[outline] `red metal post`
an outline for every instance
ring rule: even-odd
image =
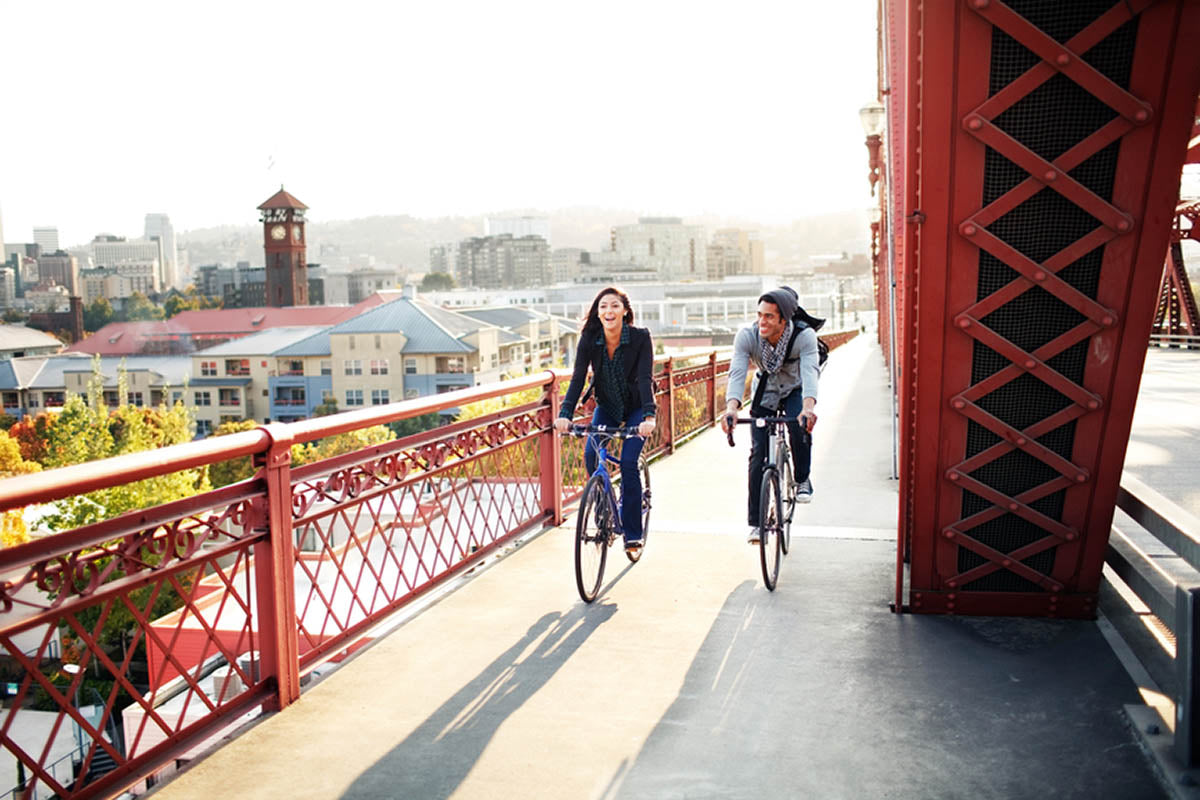
[[[715,420],[717,415],[717,356],[716,351],[709,353],[707,378],[709,421]]]
[[[272,441],[260,465],[264,470],[267,487],[266,522],[270,535],[268,540],[255,545],[254,554],[261,657],[261,678],[275,680],[275,693],[271,701],[265,705],[267,710],[278,711],[297,700],[300,694],[299,671],[299,653],[294,582],[295,558],[292,519],[291,455],[292,429],[284,424],[274,423],[264,426]]]
[[[549,413],[549,421],[541,436],[539,448],[540,462],[540,488],[543,508],[553,525],[560,525],[565,519],[562,494],[563,486],[561,464],[561,438],[553,428],[553,422],[557,418],[560,408],[560,398],[558,390],[558,381],[551,372],[543,393],[545,405]]]
[[[664,374],[668,389],[668,405],[670,409],[669,425],[666,432],[665,451],[668,455],[674,452],[676,436],[675,426],[675,383],[674,356],[666,360],[664,367]]]

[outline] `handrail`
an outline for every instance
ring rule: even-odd
[[[1165,570],[1132,541],[1119,527],[1113,526],[1105,562],[1176,637],[1175,660],[1179,684],[1176,706],[1174,749],[1176,757],[1189,767],[1200,763],[1200,575],[1189,582]],[[1124,511],[1140,526],[1195,570],[1200,570],[1200,520],[1127,472],[1122,475],[1116,506]]]

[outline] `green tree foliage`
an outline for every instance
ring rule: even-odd
[[[331,399],[313,408],[313,416],[316,417],[332,415],[338,413],[338,407],[335,400]]]
[[[5,323],[10,324],[21,323],[28,319],[28,315],[16,309],[7,309],[0,318]]]
[[[379,425],[328,437],[309,443],[293,445],[291,450],[293,467],[318,461],[394,440],[396,435],[386,426]]]
[[[455,280],[450,274],[442,272],[430,272],[425,275],[420,284],[420,290],[429,292],[436,291],[446,291],[454,288],[456,284]]]
[[[83,308],[83,322],[85,330],[93,333],[115,320],[116,314],[109,300],[104,297],[100,297]]]
[[[49,430],[43,466],[50,468],[88,462],[103,458],[165,447],[191,440],[192,419],[182,403],[150,410],[129,405],[123,401],[127,396],[127,378],[123,368],[118,375],[118,397],[122,398],[122,404],[110,411],[103,401],[103,382],[98,359],[94,362],[87,404],[78,394],[70,394],[54,425]],[[53,504],[54,510],[43,519],[50,531],[58,532],[105,519],[127,512],[177,500],[210,489],[207,470],[201,467],[146,479],[63,499]]]
[[[222,300],[208,297],[199,291],[194,284],[188,286],[184,293],[173,293],[164,301],[164,313],[166,318],[170,318],[183,311],[190,310],[199,310],[222,307]]]
[[[209,478],[214,489],[252,477],[255,471],[253,465],[251,456],[242,456],[237,458],[209,465]],[[222,423],[213,431],[212,436],[221,436],[244,431],[253,430],[259,424],[253,420],[242,420]]]
[[[440,414],[433,412],[388,423],[387,427],[392,431],[396,438],[400,438],[436,428],[442,424],[442,418]]]
[[[163,308],[154,304],[143,294],[139,292],[133,292],[130,297],[126,300],[121,317],[126,321],[161,320],[164,316]]]

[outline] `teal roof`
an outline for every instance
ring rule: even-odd
[[[273,353],[277,357],[331,356],[330,335],[330,329],[326,328],[314,334],[292,344],[281,348]]]
[[[343,334],[403,333],[407,339],[403,353],[445,353],[474,352],[476,348],[460,339],[482,327],[490,327],[462,314],[444,309],[422,301],[401,298],[369,310],[330,329],[329,335]]]

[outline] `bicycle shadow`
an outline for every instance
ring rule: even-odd
[[[549,612],[533,623],[525,633],[472,680],[454,694],[392,750],[364,772],[342,793],[343,798],[391,798],[400,797],[447,798],[454,793],[475,765],[499,727],[554,676],[589,636],[616,613],[617,605],[597,602],[591,605],[578,604],[567,613]]]

